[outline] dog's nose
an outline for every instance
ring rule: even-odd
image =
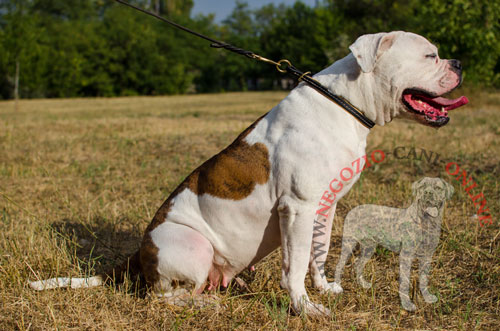
[[[451,59],[453,60],[449,60],[449,63],[451,67],[457,70],[461,71],[462,69],[462,67],[460,61],[455,59]]]
[[[424,194],[424,198],[428,201],[434,200],[434,193],[431,191],[425,191]]]

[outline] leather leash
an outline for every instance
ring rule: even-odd
[[[238,54],[243,55],[249,58],[275,65],[277,70],[282,73],[287,73],[295,78],[300,82],[302,81],[306,83],[311,87],[344,109],[355,118],[363,125],[369,129],[373,128],[375,123],[364,115],[360,110],[344,98],[334,94],[326,87],[312,77],[310,72],[303,72],[293,66],[288,60],[284,59],[280,60],[277,62],[258,55],[251,51],[245,50],[224,42],[216,40],[187,28],[165,18],[159,15],[136,6],[122,0],[114,0],[119,3],[156,18],[179,29],[211,42],[211,47],[216,48],[222,48]]]

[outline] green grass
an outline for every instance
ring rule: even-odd
[[[407,313],[400,308],[398,293],[398,255],[380,248],[365,268],[365,277],[373,283],[373,289],[364,290],[355,281],[351,262],[347,264],[343,280],[344,294],[336,296],[321,295],[306,282],[311,298],[332,309],[332,317],[315,319],[289,314],[289,296],[279,287],[280,251],[275,252],[256,265],[255,273],[245,272],[239,276],[248,282],[250,292],[234,286],[217,294],[221,304],[200,309],[175,307],[135,291],[133,285],[74,290],[31,291],[26,281],[57,276],[75,276],[95,273],[117,263],[138,248],[143,231],[162,202],[181,180],[199,164],[229,144],[242,130],[284,97],[285,93],[242,93],[165,97],[139,97],[108,99],[34,100],[20,101],[16,110],[13,102],[0,102],[0,310],[0,329],[200,329],[282,330],[293,329],[497,329],[500,324],[500,230],[498,219],[500,212],[499,174],[500,170],[500,93],[476,93],[469,95],[472,104],[451,113],[451,122],[439,130],[399,121],[371,130],[367,151],[378,149],[391,153],[397,145],[437,152],[442,160],[456,162],[478,182],[477,192],[483,192],[495,223],[481,228],[473,217],[477,210],[457,180],[445,173],[444,163],[434,165],[424,160],[397,159],[391,154],[381,163],[365,171],[361,179],[338,205],[326,275],[331,280],[340,250],[343,218],[350,209],[360,204],[369,203],[398,207],[407,207],[411,200],[411,183],[424,176],[439,176],[455,186],[455,195],[447,204],[440,244],[435,252],[430,280],[431,290],[440,297],[436,304],[426,304],[416,289],[415,272],[413,276],[411,296],[418,307],[416,313]]]

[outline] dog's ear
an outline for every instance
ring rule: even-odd
[[[445,186],[446,194],[446,198],[449,200],[452,196],[454,192],[454,188],[453,186],[442,179],[441,180]]]
[[[418,189],[422,186],[425,179],[426,179],[425,177],[417,181],[412,184],[412,192],[413,196],[417,196]]]
[[[385,33],[369,34],[361,36],[349,47],[362,71],[366,73],[373,71],[377,60],[380,55],[391,47],[398,32],[393,32],[391,33]]]

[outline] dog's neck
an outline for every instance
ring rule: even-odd
[[[342,96],[363,112],[365,116],[379,125],[383,125],[388,122],[390,122],[395,115],[391,110],[395,105],[385,104],[389,98],[378,96],[390,87],[386,86],[380,86],[380,82],[377,81],[374,73],[362,73],[354,57],[351,53],[318,73],[313,77],[331,90],[335,94]],[[389,94],[389,91],[384,92]]]
[[[274,111],[281,118],[280,123],[286,123],[286,126],[291,127],[297,126],[301,131],[303,127],[312,125],[315,129],[303,131],[303,135],[308,135],[317,136],[320,131],[324,137],[328,137],[332,145],[348,143],[351,149],[356,149],[360,148],[364,151],[366,144],[366,140],[370,130],[362,124],[343,108],[334,102],[324,96],[305,83],[301,83],[299,86],[292,90],[290,94],[279,104]],[[295,107],[289,107],[288,103],[293,103]],[[352,146],[352,142],[357,142],[356,146]],[[352,138],[346,141],[346,137]]]

